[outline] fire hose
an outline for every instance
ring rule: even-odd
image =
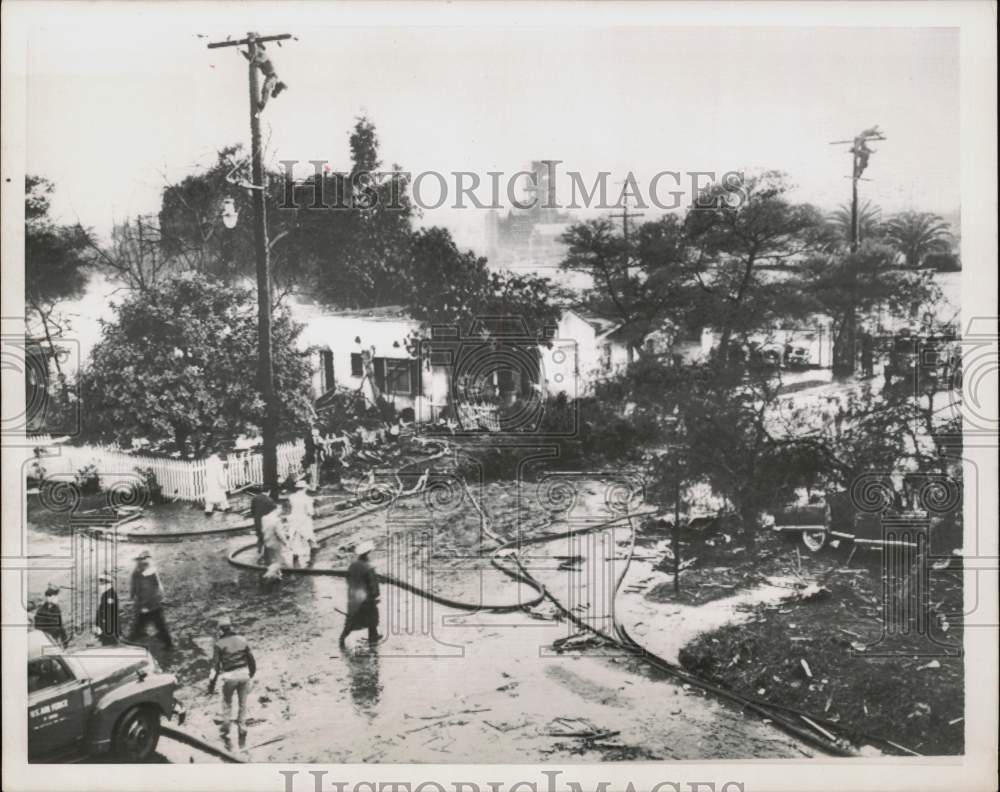
[[[492,531],[491,521],[477,501],[463,478],[462,484],[474,507],[481,517],[483,530],[498,546],[491,552],[491,564],[505,575],[530,587],[538,594],[527,601],[512,603],[473,603],[442,596],[391,575],[379,574],[380,581],[407,591],[449,608],[467,611],[507,612],[530,609],[547,600],[570,622],[681,681],[739,705],[744,709],[770,721],[793,736],[830,754],[838,756],[858,756],[850,739],[835,736],[849,732],[871,744],[902,751],[911,755],[921,755],[886,739],[866,734],[818,716],[812,716],[796,708],[746,696],[711,683],[683,669],[651,651],[633,639],[615,616],[615,600],[633,559],[636,535],[634,519],[652,514],[655,510],[624,513],[610,520],[580,528],[535,536],[507,539]],[[613,588],[611,608],[612,633],[599,629],[564,606],[523,564],[518,551],[526,545],[541,544],[604,529],[627,520],[631,533],[627,558]],[[381,499],[316,529],[317,534],[351,522],[361,517],[387,508],[402,499],[421,495],[423,487],[404,492],[397,471],[395,492],[382,494]],[[227,557],[232,565],[245,570],[265,571],[264,565],[241,560],[239,556],[257,547],[255,542],[236,548]],[[347,569],[304,567],[285,570],[294,574],[346,577]],[[445,455],[442,451],[433,456],[407,463],[404,467],[426,464]],[[333,539],[335,534],[316,538],[321,545]],[[511,558],[513,566],[503,562]],[[555,520],[549,519],[547,525],[555,524]]]

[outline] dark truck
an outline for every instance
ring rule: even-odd
[[[126,762],[144,762],[152,757],[157,747],[162,717],[175,717],[183,723],[184,712],[174,697],[177,686],[176,676],[163,672],[151,654],[143,647],[123,645],[64,651],[39,630],[30,630],[28,634],[28,745],[30,761],[57,761],[92,755],[110,754],[116,760]]]

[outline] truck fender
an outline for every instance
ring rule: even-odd
[[[176,680],[173,675],[159,674],[147,675],[142,681],[137,679],[115,688],[100,698],[95,704],[90,720],[88,731],[88,741],[95,750],[100,751],[106,750],[110,747],[114,727],[120,716],[134,705],[153,705],[157,707],[161,716],[165,715],[169,717],[173,708],[173,693],[176,687]]]

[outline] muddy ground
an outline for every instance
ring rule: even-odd
[[[215,618],[229,613],[253,646],[260,669],[251,697],[247,759],[252,761],[497,762],[801,757],[813,751],[765,722],[684,686],[613,648],[586,646],[557,653],[551,646],[578,631],[554,617],[551,605],[504,613],[451,609],[387,585],[381,606],[385,641],[374,650],[356,633],[342,651],[337,642],[346,594],[342,578],[288,574],[278,588],[263,587],[257,572],[240,570],[228,563],[227,554],[253,541],[251,533],[158,544],[119,544],[113,567],[124,592],[133,557],[140,548],[152,550],[168,593],[167,617],[177,648],[168,654],[152,635],[144,642],[180,683],[179,695],[190,712],[186,728],[218,743],[217,699],[206,692]],[[423,495],[324,532],[332,537],[315,559],[315,567],[344,567],[350,546],[362,538],[374,538],[378,548],[372,559],[381,570],[408,574],[413,583],[466,603],[515,605],[533,600],[537,592],[492,568],[482,553],[496,544],[483,537],[481,516],[458,490],[440,485]],[[619,524],[582,537],[526,547],[527,563],[560,599],[598,624],[608,625],[613,584],[629,551],[630,532]],[[483,497],[490,529],[509,538],[608,520],[606,482],[581,483],[571,508],[543,493],[523,493],[508,485],[489,484]],[[73,552],[68,528],[57,520],[33,518],[29,512],[29,541],[32,555],[64,556]],[[53,570],[31,574],[28,595],[37,597],[48,581],[74,585],[68,573]],[[333,515],[339,495],[332,494],[323,506]],[[192,506],[183,523],[205,519]],[[87,622],[86,603],[79,603],[79,617]],[[86,645],[91,639],[79,634],[73,645]],[[126,629],[132,613],[123,610]]]

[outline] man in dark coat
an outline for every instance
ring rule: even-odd
[[[45,602],[36,610],[34,620],[35,628],[44,632],[61,646],[65,647],[68,642],[68,636],[64,627],[59,602],[59,588],[49,583],[45,592]]]
[[[112,645],[117,643],[119,639],[119,610],[117,594],[113,585],[113,581],[109,573],[105,571],[97,578],[101,591],[96,613],[95,623],[96,627],[95,631],[102,645]]]
[[[348,613],[339,642],[343,646],[348,635],[355,630],[367,629],[369,642],[375,645],[381,638],[378,632],[379,615],[378,608],[380,593],[378,575],[369,560],[369,555],[375,545],[370,541],[362,541],[355,550],[357,556],[348,569],[347,575],[348,593]]]
[[[157,571],[153,565],[149,551],[142,551],[136,559],[137,564],[131,579],[131,595],[135,610],[135,618],[129,638],[133,642],[145,634],[146,625],[151,621],[156,628],[158,636],[162,639],[167,650],[171,650],[173,646],[163,613],[164,590]]]

